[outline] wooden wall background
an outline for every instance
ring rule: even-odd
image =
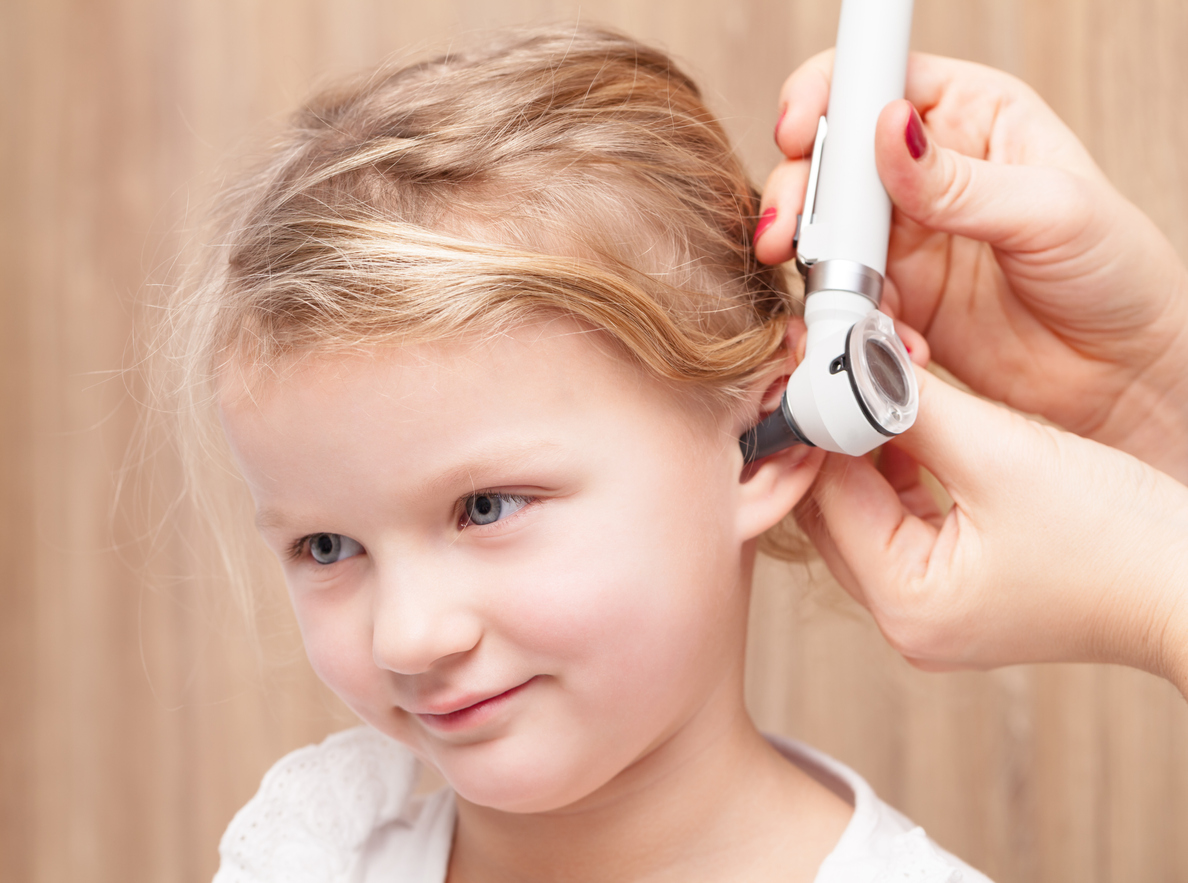
[[[755,174],[762,177],[776,158],[770,139],[777,88],[796,63],[833,41],[838,0],[590,0],[220,0],[6,0],[0,4],[0,577],[0,878],[12,881],[196,881],[210,879],[221,830],[276,757],[349,721],[308,672],[282,607],[266,610],[258,652],[228,605],[203,588],[202,567],[172,544],[149,578],[141,533],[164,513],[113,505],[114,484],[134,426],[139,379],[127,373],[138,298],[168,279],[214,166],[267,119],[292,108],[313,85],[403,50],[439,46],[455,33],[492,24],[558,18],[605,21],[668,47],[697,72]],[[1002,881],[1188,881],[1188,708],[1169,686],[1137,672],[1093,667],[1018,668],[985,674],[925,675],[909,670],[826,582],[791,568],[764,568],[756,600],[750,699],[762,726],[808,739],[861,770],[881,794],[924,824],[939,841]],[[1188,4],[1173,0],[917,0],[915,47],[999,65],[1031,82],[1084,139],[1111,178],[1188,251]]]

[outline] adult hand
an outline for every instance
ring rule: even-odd
[[[879,172],[895,205],[884,308],[924,332],[936,361],[978,392],[1023,411],[1040,415],[1076,433],[1128,451],[1188,483],[1188,273],[1159,229],[1110,185],[1078,140],[1029,87],[1002,72],[971,63],[914,53],[908,65],[906,100],[888,104],[877,123],[876,152]],[[760,260],[771,263],[789,260],[796,215],[801,210],[816,121],[827,105],[832,53],[823,53],[803,64],[783,87],[777,141],[787,158],[771,175],[764,194],[764,210],[777,209],[755,246]]]
[[[869,610],[889,642],[913,663],[925,669],[984,668],[1023,662],[1092,661],[1125,663],[1170,678],[1188,698],[1188,488],[1126,453],[1036,422],[958,390],[926,371],[918,371],[921,401],[916,426],[883,448],[878,469],[868,459],[829,455],[813,489],[797,511],[797,518],[843,586]],[[917,462],[930,470],[953,498],[953,507],[944,514],[920,480]]]

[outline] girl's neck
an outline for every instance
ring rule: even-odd
[[[779,754],[757,731],[743,707],[740,689],[723,689],[721,697],[712,697],[680,731],[578,805],[539,815],[503,813],[458,800],[458,820],[447,883],[492,883],[538,881],[648,881],[679,880],[683,883],[726,879],[811,881],[847,824],[853,808]]]

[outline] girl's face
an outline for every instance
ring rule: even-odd
[[[256,502],[260,532],[280,559],[311,662],[319,675],[363,720],[411,747],[470,802],[510,811],[543,811],[569,805],[592,794],[681,733],[723,726],[742,711],[742,663],[752,538],[780,517],[811,475],[774,502],[763,481],[742,481],[737,424],[686,404],[609,352],[598,335],[555,320],[479,343],[421,345],[309,362],[260,390],[228,390],[221,407],[227,435]]]

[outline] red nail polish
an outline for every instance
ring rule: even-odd
[[[928,150],[928,140],[924,130],[922,119],[913,105],[905,130],[904,137],[907,148],[913,159],[920,160]]]
[[[781,112],[774,129],[773,137],[778,147],[778,139],[780,126],[787,112],[786,106]]]
[[[770,207],[763,212],[758,222],[753,239],[753,244],[757,244],[758,240],[776,219],[777,211],[776,207]]]

